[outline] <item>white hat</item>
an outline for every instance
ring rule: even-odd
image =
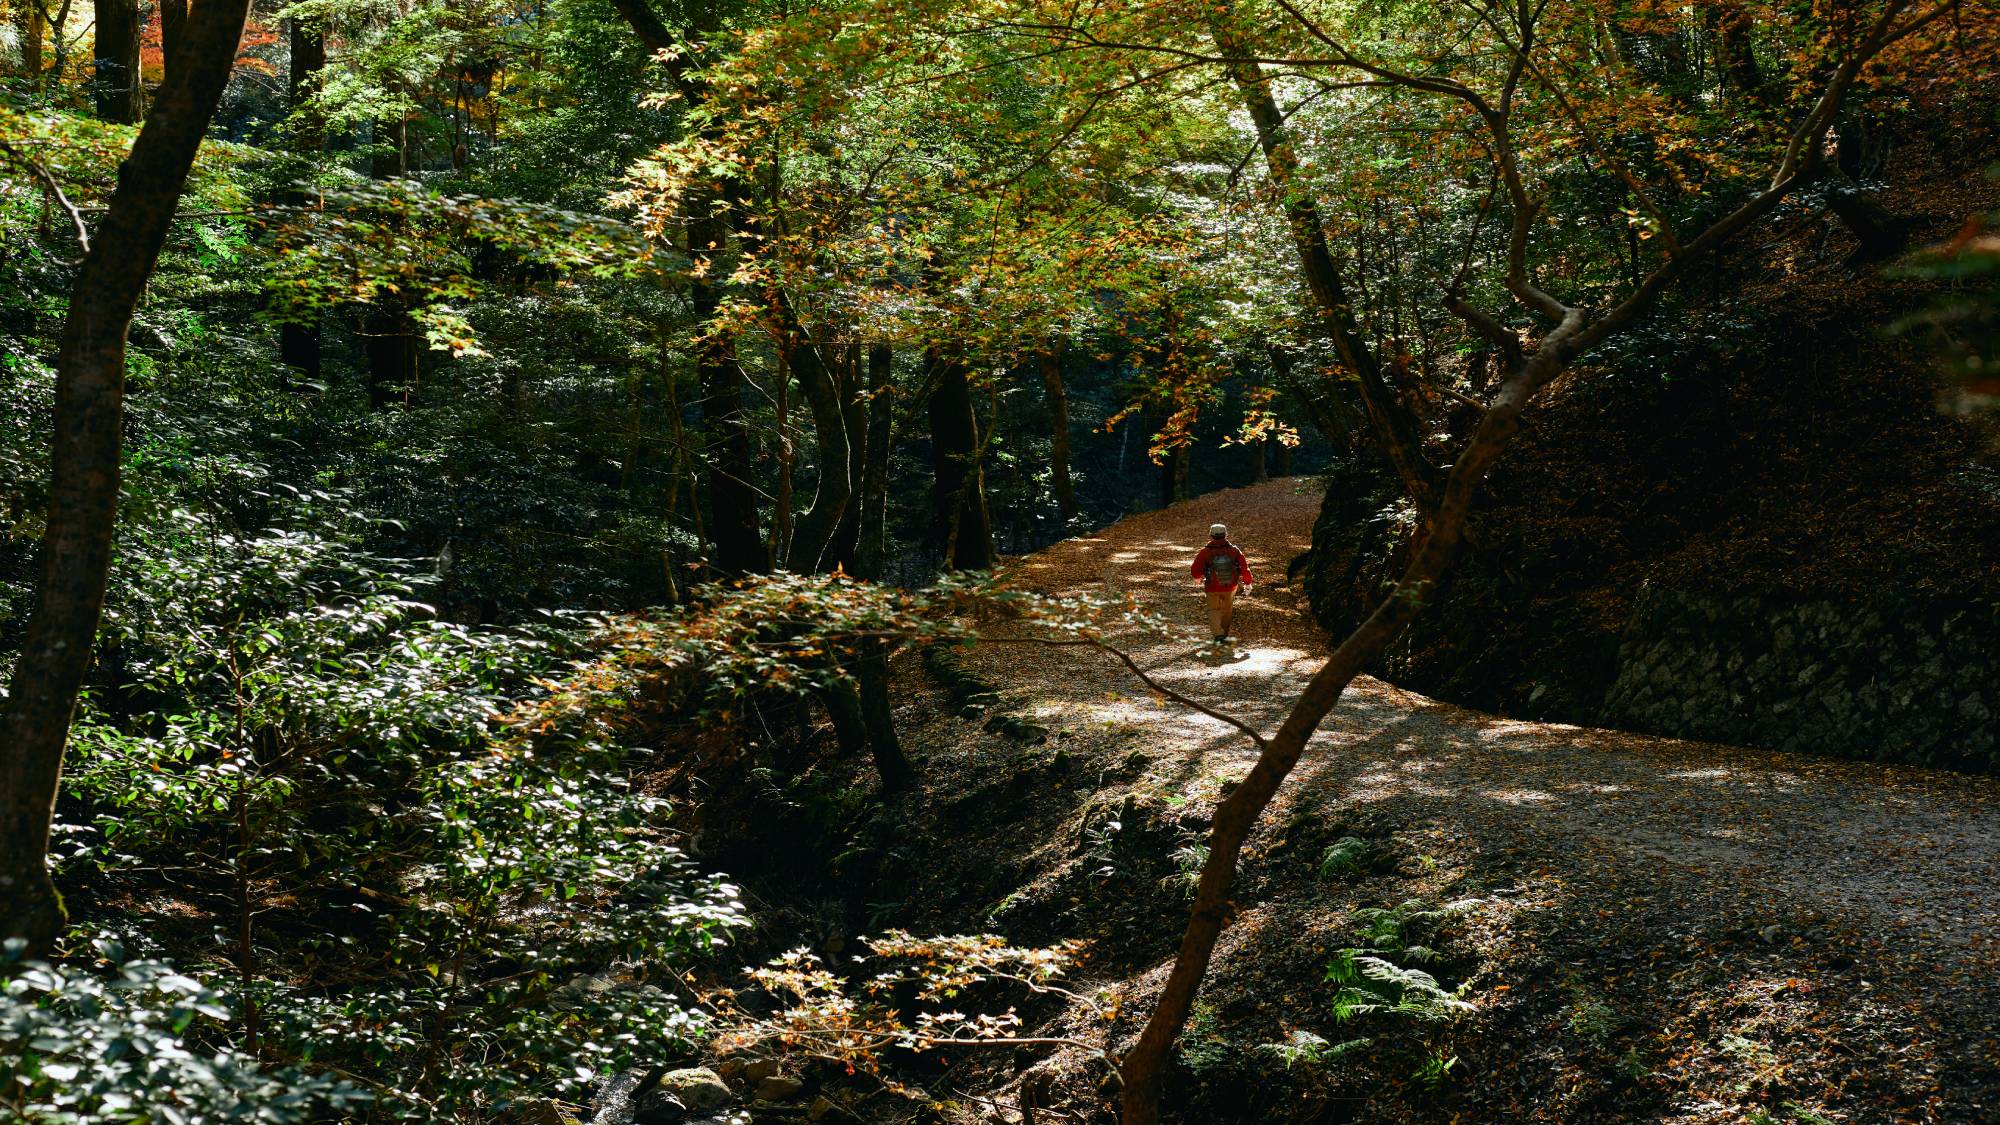
[[[1225,537],[1227,534],[1227,529],[1225,525],[1221,523],[1216,523],[1211,525],[1209,532],[1212,537]]]

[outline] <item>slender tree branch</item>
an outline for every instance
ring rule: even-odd
[[[80,209],[71,201],[48,168],[22,151],[11,141],[0,139],[0,153],[7,157],[7,162],[25,171],[41,183],[70,220],[81,252],[87,255],[90,250],[89,232]]]
[[[1166,699],[1237,729],[1261,749],[1266,746],[1266,738],[1258,730],[1242,719],[1204,704],[1160,683],[1149,674],[1125,651],[1098,638],[1059,639],[1030,637],[999,637],[981,636],[981,643],[1031,644],[1054,648],[1069,647],[1088,647],[1110,654],[1119,660],[1150,690]]]

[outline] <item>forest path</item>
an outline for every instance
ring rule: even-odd
[[[1265,818],[1268,826],[1320,809],[1332,820],[1370,807],[1433,824],[1485,855],[1519,856],[1528,889],[1513,892],[1578,917],[1626,912],[1635,904],[1678,937],[1723,928],[1768,944],[1818,946],[1835,935],[1871,949],[1919,949],[1930,967],[1989,983],[2000,969],[2000,785],[1993,780],[1911,768],[1821,759],[1551,723],[1514,721],[1461,709],[1362,676],[1351,686]],[[1118,642],[1162,684],[1272,731],[1326,651],[1325,639],[1303,611],[1304,592],[1285,582],[1285,565],[1308,547],[1320,496],[1316,482],[1293,478],[1203,496],[1057,545],[1017,562],[1020,586],[1045,592],[1125,591],[1189,633],[1176,639],[1129,635]],[[1255,757],[1248,740],[1226,725],[1155,698],[1105,654],[1004,644],[982,648],[977,662],[1051,726],[1137,729],[1149,755],[1173,762],[1171,779],[1190,801],[1213,798],[1215,777],[1240,775]],[[1186,571],[1211,522],[1225,522],[1260,580],[1254,596],[1238,600],[1235,651],[1221,658],[1206,650],[1202,596]]]

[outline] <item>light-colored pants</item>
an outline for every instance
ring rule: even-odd
[[[1211,636],[1226,636],[1230,633],[1233,620],[1233,602],[1236,592],[1236,587],[1223,590],[1206,592],[1208,614]]]

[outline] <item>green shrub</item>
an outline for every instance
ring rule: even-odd
[[[0,1107],[11,1119],[61,1123],[152,1121],[189,1125],[255,1122],[276,1125],[325,1119],[328,1114],[359,1107],[367,1098],[356,1086],[287,1067],[270,1068],[220,1042],[219,1029],[232,1016],[218,992],[156,960],[127,961],[108,974],[82,972],[35,962],[17,966],[0,989]],[[115,960],[121,952],[108,942],[102,952]]]

